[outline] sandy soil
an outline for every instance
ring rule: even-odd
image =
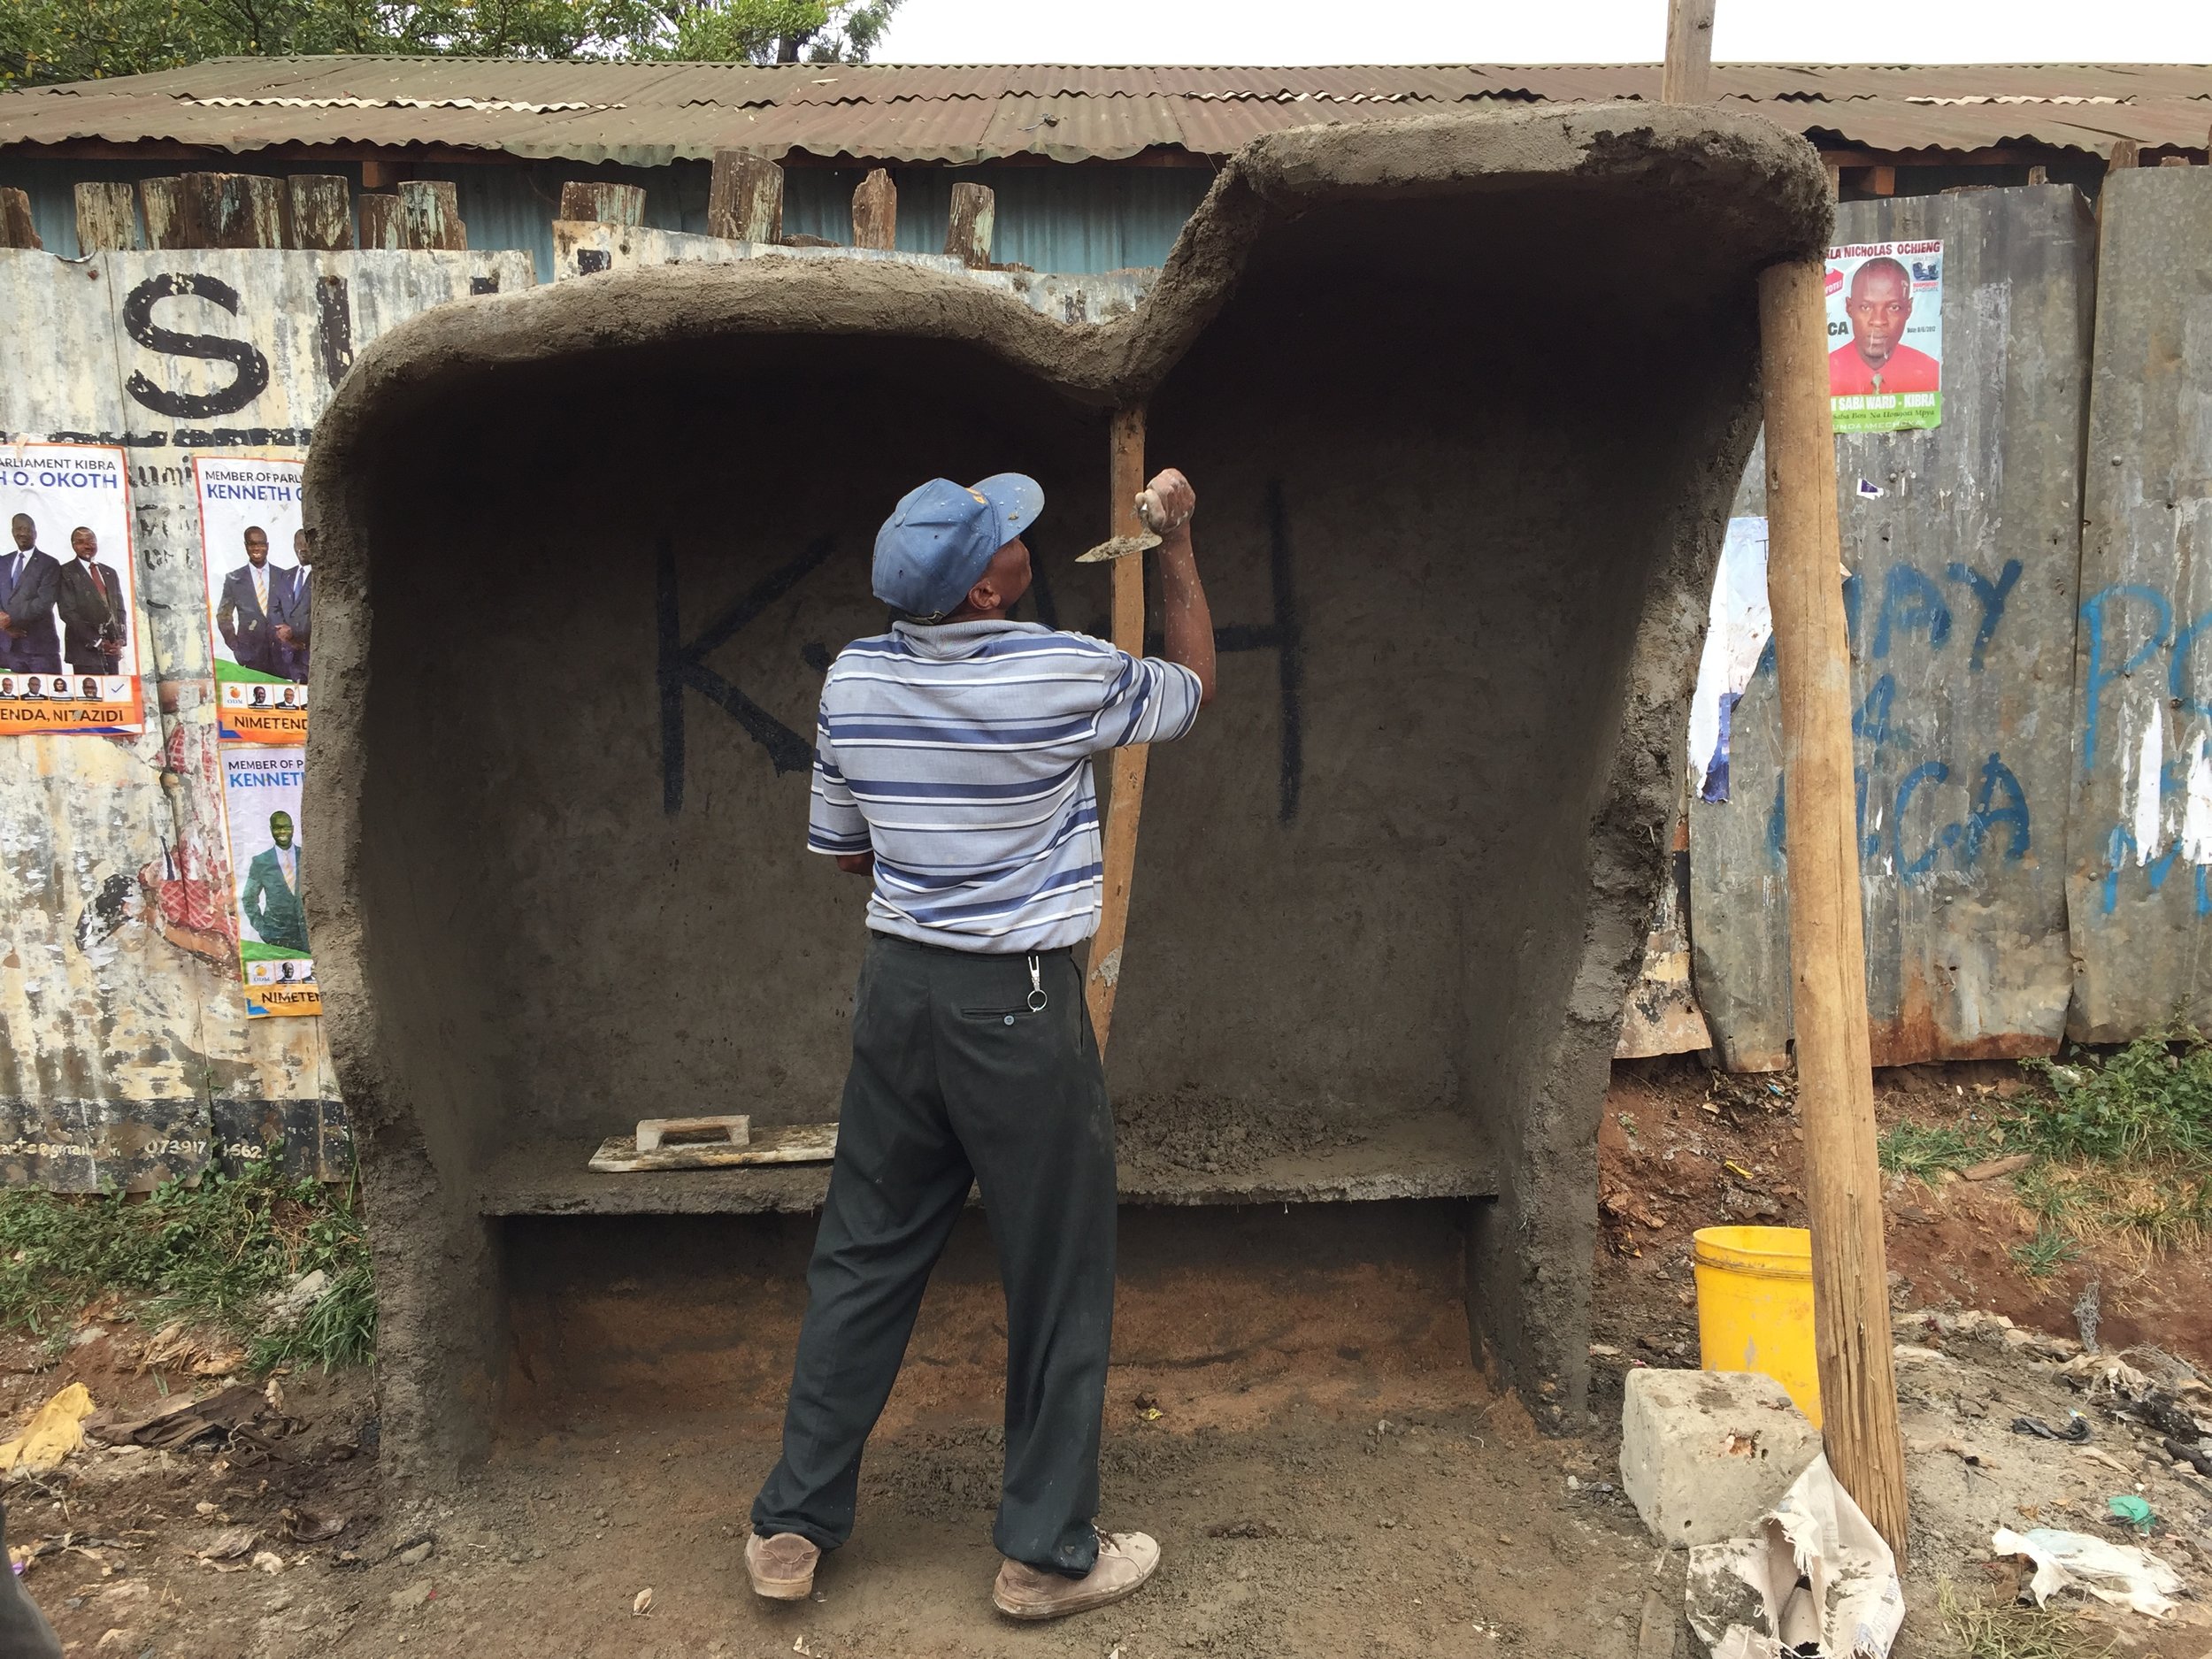
[[[1153,1530],[1167,1549],[1160,1579],[1133,1601],[1047,1628],[1010,1627],[988,1609],[999,1398],[962,1294],[917,1340],[937,1359],[898,1396],[864,1474],[860,1532],[824,1569],[814,1601],[771,1608],[742,1589],[743,1509],[774,1455],[778,1403],[765,1385],[703,1413],[685,1399],[635,1400],[619,1415],[568,1401],[506,1447],[465,1503],[428,1514],[386,1514],[375,1484],[373,1408],[363,1377],[288,1376],[273,1454],[213,1441],[188,1450],[82,1453],[42,1482],[10,1487],[12,1543],[40,1549],[25,1578],[75,1653],[181,1659],[420,1654],[441,1659],[658,1659],[761,1655],[1413,1655],[1525,1652],[1627,1659],[1655,1595],[1656,1653],[1692,1651],[1677,1619],[1686,1558],[1654,1548],[1615,1486],[1619,1379],[1632,1365],[1695,1363],[1685,1248],[1693,1217],[1802,1218],[1786,1099],[1730,1085],[1707,1110],[1709,1079],[1687,1067],[1624,1067],[1608,1109],[1603,1166],[1617,1215],[1601,1256],[1595,1425],[1583,1440],[1548,1440],[1462,1359],[1456,1332],[1432,1329],[1386,1350],[1374,1333],[1404,1328],[1385,1279],[1340,1280],[1335,1324],[1305,1305],[1267,1340],[1171,1364],[1141,1297],[1128,1328],[1152,1358],[1117,1365],[1110,1394],[1104,1520]],[[2212,1587],[2212,1484],[2172,1464],[2148,1433],[2066,1374],[2076,1282],[2027,1280],[2004,1251],[2024,1231],[2000,1183],[1890,1193],[1915,1526],[1904,1659],[1947,1652],[1932,1612],[1939,1579],[1973,1598],[2009,1600],[2017,1574],[1986,1557],[1993,1526],[2057,1525],[2123,1538],[2104,1500],[2135,1491],[2157,1515],[2148,1543],[2204,1594]],[[2157,1338],[2177,1355],[2205,1360],[2204,1263],[2147,1263],[2113,1254],[2077,1269],[2104,1274],[2107,1340]],[[0,1351],[0,1414],[10,1417],[78,1377],[104,1404],[151,1401],[159,1385],[135,1367],[136,1335],[117,1325],[52,1361],[20,1344]],[[2131,1615],[2090,1615],[2129,1651],[2201,1659],[2212,1640],[2202,1602],[2164,1628]],[[1964,1070],[1889,1079],[1884,1111],[1947,1110],[1993,1077]],[[218,1536],[245,1526],[283,1570],[198,1560]],[[2015,1415],[2062,1423],[2076,1408],[2093,1425],[2085,1448],[2014,1434]],[[285,1514],[346,1517],[339,1535],[311,1545],[288,1538]]]

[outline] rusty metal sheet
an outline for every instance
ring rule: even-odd
[[[0,1181],[27,1179],[68,1190],[146,1186],[276,1132],[293,1166],[341,1174],[343,1120],[319,1018],[247,1019],[231,924],[192,453],[299,456],[355,349],[408,315],[495,285],[526,288],[535,278],[526,254],[294,253],[253,250],[112,253],[74,263],[35,251],[0,251],[0,304],[12,321],[0,386],[5,436],[119,444],[127,455],[142,634],[158,712],[138,738],[34,737],[0,742]]]
[[[2070,914],[2078,971],[2068,1031],[2081,1041],[2123,1041],[2179,1016],[2201,1023],[2212,1018],[2212,652],[2203,649],[2212,633],[2212,169],[2159,169],[2124,172],[2107,182],[2088,443],[2080,605],[2076,654],[2075,767],[2069,843]]]
[[[1215,155],[1280,126],[1448,108],[1483,102],[1655,98],[1657,65],[1252,67],[631,64],[334,57],[215,60],[176,71],[0,94],[0,144],[172,140],[242,152],[287,142],[475,147],[532,157],[657,166],[728,147],[920,161],[972,161],[1028,152],[1071,160],[1126,157],[1133,134],[1186,132],[1187,148]],[[1973,150],[2016,142],[2107,153],[2116,140],[2200,150],[2212,103],[2212,65],[1721,65],[1714,69],[1715,94],[1824,141],[1891,151]],[[1027,132],[1036,104],[1050,104],[1056,119],[1045,141]]]
[[[2085,406],[2095,235],[2085,205],[2070,188],[2055,186],[1843,204],[1837,233],[1841,241],[1942,241],[1944,423],[1930,432],[1839,434],[1836,443],[1853,670],[1869,1000],[1877,1064],[2048,1052],[2061,1038],[2070,979],[2065,884],[2070,707],[2078,551],[2078,446]],[[1693,927],[1699,997],[1727,1063],[1762,1067],[1778,1063],[1786,1028],[1787,937],[1778,718],[1770,657],[1732,713],[1727,800],[1692,804]]]

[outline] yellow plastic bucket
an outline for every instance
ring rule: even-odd
[[[1810,1265],[1810,1234],[1807,1229],[1759,1226],[1726,1226],[1699,1229],[1694,1235],[1694,1258],[1702,1369],[1760,1372],[1778,1380],[1815,1426],[1821,1425]]]

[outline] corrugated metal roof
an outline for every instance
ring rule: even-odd
[[[239,152],[278,144],[436,145],[501,150],[526,157],[654,166],[725,148],[952,164],[1029,154],[1057,160],[1122,159],[1155,147],[1222,156],[1262,133],[1309,123],[1372,119],[1503,100],[1541,101],[1657,97],[1658,65],[1440,65],[1287,68],[1158,66],[607,64],[375,57],[218,59],[175,71],[0,94],[0,145],[167,140]],[[1714,68],[1715,97],[1752,105],[1819,141],[1884,151],[1973,150],[2012,144],[2106,152],[2121,138],[2147,148],[2204,148],[2212,121],[2212,66],[2142,65],[1932,66],[1721,65]]]

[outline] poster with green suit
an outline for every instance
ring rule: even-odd
[[[304,848],[299,803],[304,769],[303,748],[240,744],[222,748],[224,795],[241,961],[250,1017],[313,1015],[321,1011],[303,904]]]

